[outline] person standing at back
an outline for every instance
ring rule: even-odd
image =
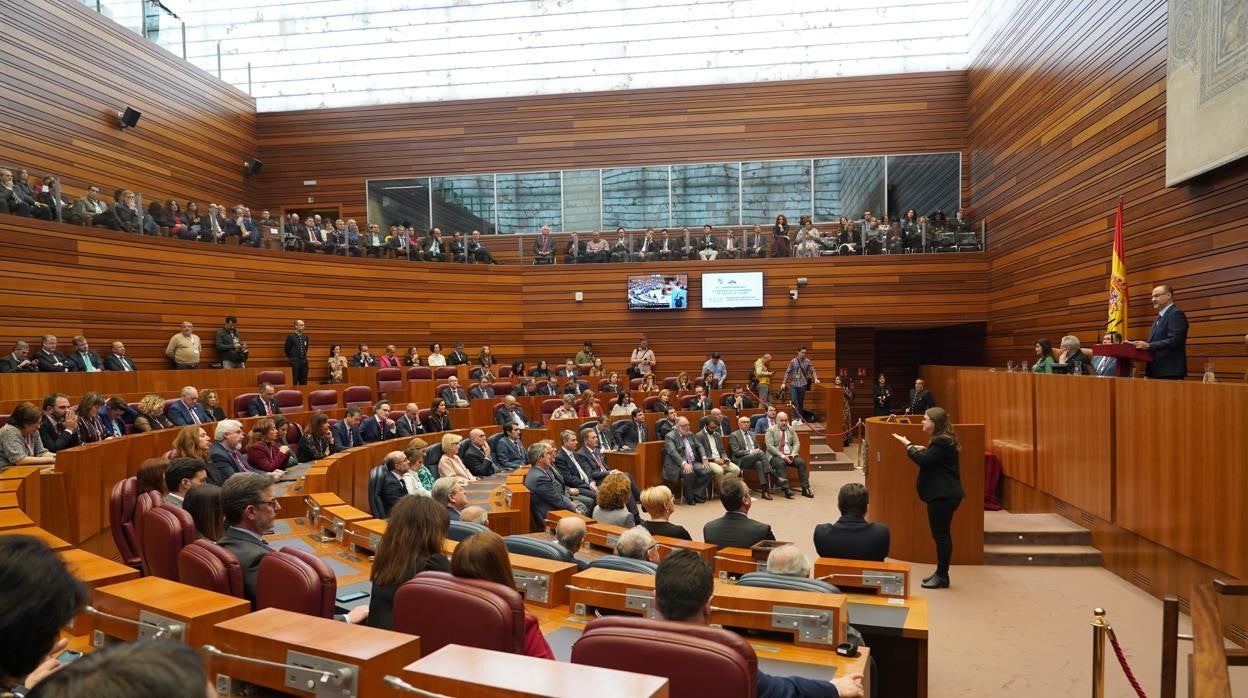
[[[934,407],[926,410],[922,423],[923,431],[932,437],[927,447],[911,443],[909,439],[897,433],[892,434],[906,446],[907,455],[920,467],[916,485],[919,496],[927,505],[929,524],[935,544],[937,556],[937,567],[934,574],[924,579],[922,584],[923,588],[946,588],[950,587],[949,568],[953,550],[951,527],[953,517],[965,495],[960,479],[959,456],[960,444],[945,409]]]

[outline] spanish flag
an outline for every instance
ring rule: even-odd
[[[1117,332],[1122,336],[1127,336],[1128,310],[1128,293],[1123,236],[1123,204],[1121,198],[1118,203],[1116,212],[1109,293],[1108,316],[1106,332]]]

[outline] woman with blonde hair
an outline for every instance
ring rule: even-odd
[[[896,433],[892,434],[906,446],[907,455],[919,466],[917,489],[919,496],[927,505],[929,524],[937,552],[937,570],[921,582],[924,588],[946,588],[950,587],[949,568],[953,550],[951,527],[953,516],[965,495],[960,479],[959,458],[960,443],[946,411],[938,406],[925,411],[922,426],[923,431],[931,436],[928,446],[913,444],[905,437]]]
[[[148,394],[141,399],[137,406],[139,414],[135,418],[134,422],[135,432],[141,432],[169,428],[175,425],[164,415],[164,398],[156,394]]]
[[[675,381],[674,390],[677,392],[693,392],[694,385],[690,379],[687,371],[681,371],[677,376]]]
[[[223,409],[220,405],[219,395],[215,390],[207,389],[200,393],[201,400],[201,404],[211,421],[218,422],[228,419]]]
[[[675,511],[675,499],[669,487],[662,485],[648,488],[641,493],[640,502],[651,519],[639,523],[654,536],[664,536],[688,540],[692,540],[688,530],[681,526],[672,523],[668,520]]]
[[[451,557],[450,568],[453,575],[468,579],[477,579],[494,582],[513,589],[515,581],[508,551],[501,537],[492,531],[475,533],[460,543]],[[554,659],[553,652],[542,634],[536,617],[525,610],[524,654],[531,657]]]
[[[460,442],[464,439],[459,434],[447,433],[442,436],[441,444],[442,448],[442,455],[439,460],[438,469],[439,477],[457,477],[464,482],[470,482],[478,479],[467,469],[458,453]]]
[[[631,492],[631,485],[627,476],[620,472],[611,472],[598,487],[597,504],[592,513],[592,518],[598,522],[630,528],[636,525],[633,515],[628,511],[627,507]]]

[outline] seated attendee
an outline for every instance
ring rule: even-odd
[[[678,419],[676,407],[668,407],[665,413],[665,417],[658,420],[655,424],[655,432],[657,440],[664,440],[675,427]]]
[[[210,421],[221,421],[227,417],[220,403],[220,399],[218,393],[214,390],[208,389],[202,392],[200,405],[208,416]]]
[[[51,674],[62,667],[56,658],[68,645],[67,640],[60,637],[61,629],[69,625],[88,599],[90,589],[75,577],[58,555],[39,539],[28,535],[6,535],[0,538],[0,605],[6,610],[0,617],[0,689],[8,695],[25,696],[27,690],[41,686]],[[54,695],[70,697],[72,693],[62,692]],[[127,695],[123,690],[113,695]]]
[[[165,475],[170,461],[163,457],[145,459],[140,465],[136,474],[136,493],[141,494],[154,491],[159,493],[163,497],[168,494],[165,482]]]
[[[621,263],[628,262],[630,258],[630,245],[624,228],[617,228],[617,239],[611,248],[610,261],[616,263]]]
[[[706,456],[697,440],[693,438],[687,418],[678,417],[674,427],[664,439],[663,453],[662,476],[665,481],[681,480],[685,504],[692,505],[705,501],[706,490],[712,476]]]
[[[107,437],[117,437],[124,436],[128,431],[125,419],[126,415],[132,412],[124,399],[118,396],[114,396],[107,399],[99,414],[100,422]]]
[[[80,439],[78,431],[78,414],[70,408],[69,397],[61,393],[51,393],[45,397],[42,404],[43,414],[38,426],[38,431],[44,447],[53,453],[80,445]]]
[[[578,418],[583,419],[597,419],[603,412],[601,401],[596,396],[595,392],[591,389],[587,389],[578,396],[576,400]]]
[[[373,415],[363,419],[359,427],[359,435],[362,443],[371,443],[396,438],[396,426],[394,420],[390,419],[391,403],[383,400],[376,403],[373,409]]]
[[[442,550],[449,524],[446,508],[432,499],[424,497],[402,497],[390,512],[386,530],[380,539],[370,574],[372,588],[366,625],[389,630],[393,627],[393,603],[398,587],[422,571],[450,571],[450,564]]]
[[[0,358],[0,373],[25,372],[33,373],[39,370],[38,362],[33,358],[29,356],[29,343],[22,341],[17,341],[11,354]]]
[[[450,520],[460,520],[462,511],[467,507],[467,496],[461,479],[455,476],[443,476],[434,481],[430,496],[433,501],[444,507]]]
[[[1082,375],[1091,373],[1090,364],[1083,354],[1080,342],[1076,336],[1066,334],[1060,341],[1061,351],[1056,363],[1067,365],[1067,373]]]
[[[494,258],[490,251],[485,247],[479,230],[473,230],[470,235],[467,241],[467,254],[474,262],[496,265],[503,264]]]
[[[356,367],[370,368],[377,366],[377,358],[370,352],[367,344],[362,344],[358,346],[358,352],[351,357],[351,366]]]
[[[529,376],[524,360],[517,359],[510,364],[511,379],[518,380]]]
[[[637,523],[627,506],[631,497],[630,482],[626,474],[615,472],[606,476],[598,488],[596,505],[592,511],[592,518],[599,522],[631,528]]]
[[[737,464],[741,470],[754,470],[757,475],[761,497],[765,500],[771,500],[772,496],[769,491],[768,474],[771,470],[771,457],[757,445],[755,433],[749,429],[750,418],[742,416],[738,420],[738,429],[728,436],[728,452],[733,462]]]
[[[1106,356],[1094,355],[1092,359],[1092,366],[1097,376],[1117,376],[1117,361],[1116,357]],[[1100,344],[1119,344],[1123,341],[1120,333],[1111,331],[1104,334]],[[4,370],[0,367],[0,371]]]
[[[707,465],[712,473],[712,486],[717,488],[725,477],[741,477],[741,468],[731,461],[729,451],[725,448],[720,425],[717,420],[712,419],[707,421],[704,427],[694,436],[706,457]]]
[[[555,377],[550,378],[542,381],[536,386],[535,394],[541,396],[559,396],[563,394],[559,384],[559,379]]]
[[[813,493],[810,488],[808,466],[799,453],[799,441],[796,430],[790,425],[786,413],[780,411],[776,416],[776,426],[768,429],[765,438],[766,452],[771,458],[771,464],[774,472],[787,476],[789,466],[798,470],[801,493],[804,497],[813,498]],[[782,478],[781,483],[786,498],[793,498],[787,479]]]
[[[0,471],[12,465],[31,466],[49,466],[55,464],[55,454],[44,447],[39,433],[40,425],[43,416],[35,405],[29,402],[23,402],[15,406],[10,415],[9,421],[0,429]]]
[[[788,543],[774,548],[769,552],[766,564],[766,572],[772,575],[810,580],[813,567],[811,560],[794,544]],[[822,580],[818,580],[819,586],[823,586],[827,593],[840,593],[839,589],[834,585]],[[861,636],[851,627],[850,636]],[[857,644],[862,645],[860,638]]]
[[[173,696],[199,697],[216,695],[204,666],[204,661],[197,649],[184,644],[162,640],[144,640],[138,642],[111,646],[91,653],[57,671],[30,693],[31,698],[73,698],[86,695],[104,698],[123,695],[129,698],[167,698]]]
[[[280,407],[275,399],[276,389],[271,383],[266,382],[259,385],[259,393],[248,402],[247,409],[247,416],[252,417],[280,414]]]
[[[707,625],[710,614],[710,603],[715,584],[710,565],[693,550],[675,550],[659,563],[655,581],[655,603],[661,619],[698,625]],[[762,698],[792,697],[861,698],[864,694],[861,674],[848,674],[828,682],[800,677],[774,677],[760,670],[756,673],[757,697]]]
[[[675,499],[669,487],[663,485],[648,488],[641,493],[640,501],[642,506],[650,517],[650,520],[639,523],[653,535],[692,540],[691,536],[685,528],[670,522],[670,517],[675,511]]]
[[[690,400],[686,408],[691,411],[706,412],[710,410],[712,406],[711,402],[702,385],[694,387],[694,398]]]
[[[616,543],[614,550],[616,555],[623,558],[647,561],[655,564],[659,562],[658,544],[654,540],[648,529],[642,526],[633,526],[621,534]]]
[[[719,255],[719,246],[713,232],[712,226],[708,225],[703,225],[703,235],[697,239],[696,243],[697,255],[702,261],[714,261]]]
[[[199,392],[195,387],[191,386],[182,387],[180,399],[170,404],[167,411],[168,420],[175,426],[183,426],[206,423],[213,421],[199,402]]]
[[[359,407],[349,407],[345,409],[344,417],[332,426],[330,430],[333,441],[334,453],[363,444],[359,434],[359,427],[365,417]]]
[[[624,450],[636,450],[642,442],[651,440],[652,435],[645,421],[645,414],[639,409],[635,409],[632,413],[631,419],[624,422],[623,426],[619,426],[617,445]]]
[[[443,239],[442,232],[439,228],[432,228],[423,242],[422,247],[423,257],[425,261],[436,262],[444,262],[450,260],[448,245]]]
[[[575,264],[584,261],[584,252],[585,244],[579,240],[578,232],[571,232],[565,248],[564,259],[564,264]]]
[[[494,459],[496,464],[501,470],[508,471],[515,470],[525,465],[525,448],[521,439],[521,427],[515,423],[506,423],[503,427],[504,436],[497,441],[497,446],[494,452]]]
[[[34,355],[39,371],[45,373],[59,373],[74,371],[74,366],[65,355],[57,351],[57,337],[49,334],[41,336],[41,347]]]
[[[403,365],[410,367],[418,367],[424,365],[423,361],[419,354],[418,348],[412,345],[403,359]]]
[[[386,345],[384,352],[377,358],[377,366],[380,368],[397,368],[402,366],[402,359],[397,354],[397,348],[394,344]]]
[[[458,477],[464,482],[476,481],[477,477],[468,470],[459,455],[459,445],[464,438],[458,434],[448,433],[443,435],[441,439],[442,453],[438,463],[438,471],[439,477]]]
[[[595,421],[595,425],[591,428],[597,437],[599,444],[598,448],[604,452],[615,451],[620,450],[621,446],[617,442],[609,417],[605,414],[599,414]]]
[[[723,407],[739,412],[743,410],[752,409],[756,407],[754,402],[749,395],[747,395],[743,386],[736,386],[732,394],[723,396],[721,403]]]
[[[241,423],[235,420],[224,420],[217,423],[213,444],[210,449],[210,457],[213,469],[209,474],[209,481],[220,486],[233,474],[254,472],[241,449],[245,436]],[[281,475],[283,471],[277,470],[270,477],[270,482]]]
[[[587,533],[587,526],[584,520],[578,516],[566,516],[558,520],[555,531],[555,539],[562,552],[562,561],[575,563],[580,571],[587,568],[589,564],[588,560],[576,556],[583,546]]]
[[[199,539],[216,542],[223,538],[226,530],[221,486],[206,482],[189,489],[183,499],[182,508],[190,514]]]
[[[753,430],[759,434],[764,434],[777,424],[776,419],[778,412],[776,408],[773,404],[768,404],[766,410],[765,416],[758,419]]]
[[[664,389],[659,392],[658,399],[652,404],[651,411],[656,413],[665,414],[675,407],[672,403],[672,390]]]
[[[591,238],[585,244],[585,253],[581,261],[591,263],[600,263],[610,261],[611,251],[611,244],[607,239],[603,238],[600,232],[596,230],[591,233]]]
[[[419,406],[415,403],[408,403],[404,409],[404,414],[395,420],[395,431],[397,437],[410,437],[419,434],[424,433],[424,428],[419,418]]]
[[[621,397],[628,393],[628,387],[622,381],[618,372],[612,371],[608,373],[608,379],[605,385],[600,388],[603,393],[614,394]]]
[[[672,389],[679,393],[685,393],[693,391],[694,387],[694,383],[691,380],[687,371],[682,371],[678,373]]]
[[[308,427],[300,439],[296,449],[296,461],[302,463],[307,463],[327,457],[335,452],[334,443],[334,438],[331,432],[328,415],[323,412],[315,412],[309,419]]]
[[[404,475],[404,481],[409,493],[414,495],[430,497],[437,478],[435,470],[425,466],[425,455],[429,443],[418,437],[410,440],[404,450],[410,465],[409,469]]]
[[[469,407],[468,395],[459,384],[459,380],[457,376],[450,376],[447,380],[447,387],[443,389],[439,396],[445,401],[448,407],[461,408]]]
[[[330,347],[329,355],[327,361],[327,375],[329,384],[343,383],[346,368],[350,367],[350,359],[342,354],[341,345],[335,344]]]
[[[610,416],[630,415],[639,409],[628,392],[621,392],[615,405],[610,409]]]
[[[716,407],[711,409],[709,413],[700,418],[699,423],[699,429],[703,429],[710,423],[718,424],[719,428],[718,430],[721,435],[727,434],[731,432],[733,423],[729,418],[725,416],[721,408]]]
[[[103,363],[98,353],[90,349],[87,339],[80,335],[73,338],[73,351],[68,358],[73,367],[73,371],[86,372],[98,372],[103,370]]]
[[[549,379],[554,375],[545,360],[540,360],[537,364],[536,368],[529,374],[535,379]]]
[[[510,424],[514,424],[523,428],[528,425],[528,418],[514,396],[508,395],[504,397],[502,404],[496,408],[494,413],[496,422],[501,426],[505,427]]]
[[[179,429],[172,443],[172,452],[168,454],[171,459],[182,458],[192,458],[203,464],[208,469],[208,476],[211,481],[215,476],[211,464],[211,452],[212,440],[204,429],[196,424]]]
[[[567,489],[567,494],[575,501],[583,505],[586,513],[592,512],[596,504],[597,486],[591,475],[580,462],[576,455],[579,445],[579,440],[576,432],[572,430],[562,430],[559,436],[561,445],[554,459],[554,467],[557,477]]]
[[[496,396],[490,382],[484,378],[470,390],[469,395],[470,400],[487,399],[492,399]]]
[[[515,397],[528,397],[537,395],[538,393],[535,380],[531,377],[524,377],[519,379],[512,391],[511,395]]]
[[[528,450],[526,459],[532,466],[525,475],[524,484],[531,494],[530,501],[531,517],[536,521],[545,521],[545,517],[550,511],[559,509],[575,511],[584,515],[588,510],[584,505],[571,499],[567,488],[558,479],[553,469],[556,449],[552,441],[544,440],[531,445]]]
[[[382,507],[382,511],[372,512],[377,518],[386,518],[402,498],[408,495],[408,488],[404,481],[404,476],[410,469],[411,462],[403,451],[392,451],[386,455],[382,463],[385,467],[385,472],[382,476],[382,480],[378,494]]]
[[[484,507],[480,506],[468,506],[460,512],[460,520],[467,523],[475,523],[488,528],[488,513]]]
[[[272,529],[281,506],[273,489],[273,479],[265,473],[241,472],[225,481],[222,486],[222,504],[227,530],[218,543],[235,555],[242,569],[244,586],[244,596],[254,604],[256,597],[256,581],[261,560],[272,550],[263,539],[263,535]]]
[[[93,443],[113,437],[111,434],[106,434],[99,416],[100,409],[104,404],[104,399],[98,392],[89,391],[80,398],[76,410],[78,428],[77,433],[79,444]]]
[[[776,540],[771,527],[765,523],[748,518],[748,513],[752,503],[747,485],[739,478],[726,478],[721,485],[720,500],[726,512],[723,517],[707,522],[704,527],[703,538],[706,542],[722,547],[749,548],[762,540]]]
[[[551,416],[551,419],[559,420],[560,419],[578,419],[578,414],[575,405],[575,397],[569,394],[565,394],[562,399],[562,403],[554,411]]]
[[[502,537],[491,531],[477,533],[460,542],[453,553],[450,565],[452,574],[458,577],[490,581],[512,589],[516,585],[508,551]],[[542,634],[537,619],[532,613],[525,610],[523,655],[554,660],[553,652]]]
[[[845,559],[883,561],[887,557],[890,545],[890,531],[885,524],[865,521],[869,500],[867,488],[862,483],[847,483],[839,490],[838,505],[841,515],[835,524],[823,523],[814,528],[814,545],[819,556]]]
[[[1036,359],[1030,370],[1034,373],[1053,373],[1052,367],[1054,363],[1052,352],[1051,342],[1046,338],[1041,338],[1034,343],[1033,348]]]
[[[126,355],[126,349],[124,343],[118,341],[111,344],[111,353],[103,357],[103,369],[109,371],[133,371],[138,370],[132,359]]]
[[[166,490],[163,500],[173,506],[181,507],[189,491],[194,488],[207,482],[207,471],[206,464],[201,460],[193,458],[178,457],[171,460],[166,467],[164,475]]]
[[[492,454],[483,429],[470,429],[468,438],[461,441],[458,450],[458,454],[462,462],[469,472],[478,477],[487,477],[499,471],[495,465]]]
[[[436,398],[432,401],[430,410],[423,421],[423,425],[426,433],[431,433],[447,431],[453,428],[451,422],[446,401],[441,398]]]
[[[368,225],[367,232],[363,235],[362,246],[366,255],[374,256],[380,259],[383,255],[386,245],[386,238],[382,233],[379,224],[373,223]]]
[[[430,344],[429,350],[430,352],[427,358],[426,364],[430,367],[442,367],[447,365],[445,356],[441,351],[441,347],[439,343]]]
[[[93,224],[96,217],[104,213],[106,208],[105,204],[100,198],[101,190],[99,186],[91,185],[86,195],[76,200],[70,212],[69,222],[89,226]]]
[[[268,472],[282,471],[296,464],[293,451],[285,439],[285,430],[277,427],[273,419],[261,418],[253,424],[249,437],[246,452],[246,459],[252,469]]]
[[[653,373],[645,375],[642,380],[637,389],[637,391],[645,393],[658,393],[660,389],[657,383],[657,379]]]
[[[26,194],[24,190],[18,186],[14,174],[9,169],[0,169],[0,212],[27,217],[36,215],[38,206],[34,200]]]

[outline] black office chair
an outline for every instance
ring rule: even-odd
[[[368,481],[368,488],[370,512],[374,518],[383,519],[387,517],[388,513],[380,496],[381,491],[388,469],[384,464],[373,467],[369,472]]]
[[[430,471],[436,475],[438,471],[438,464],[443,454],[441,443],[435,443],[426,448],[424,459],[424,466],[430,469]]]
[[[477,533],[489,531],[488,527],[478,523],[459,520],[452,520],[447,533],[447,538],[456,542],[460,542]]]

